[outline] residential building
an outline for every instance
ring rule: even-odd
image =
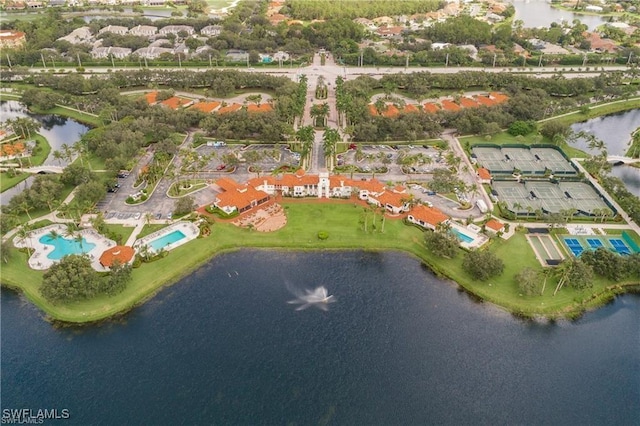
[[[485,230],[488,234],[492,235],[496,235],[497,234],[505,231],[505,225],[501,222],[497,220],[492,218],[487,222],[485,224]]]
[[[123,35],[127,34],[129,30],[127,27],[114,25],[109,25],[99,30],[98,35],[100,35],[106,33],[110,33],[119,35]]]
[[[163,35],[172,34],[178,35],[179,32],[185,32],[189,35],[191,35],[195,33],[195,29],[191,26],[183,25],[169,25],[164,27],[163,27],[158,31],[159,35]]]
[[[479,183],[484,184],[490,184],[491,182],[491,178],[492,178],[489,170],[485,168],[481,167],[477,169],[476,174],[478,178]]]
[[[158,31],[158,28],[154,26],[141,25],[137,25],[139,26],[134,27],[129,30],[129,34],[131,35],[149,37],[155,36]]]
[[[14,49],[22,47],[26,42],[26,33],[19,31],[14,31],[11,30],[7,31],[0,31],[0,48],[5,48]]]
[[[74,30],[66,36],[60,38],[57,40],[63,40],[73,44],[89,43],[93,43],[94,39],[93,35],[89,27],[83,26],[85,27],[80,27]]]
[[[136,50],[133,54],[141,58],[151,59],[155,59],[162,55],[162,54],[167,53],[173,54],[174,53],[173,49],[160,47],[148,47],[142,48]]]
[[[216,185],[223,191],[217,195],[213,205],[228,214],[235,212],[241,213],[259,205],[264,203],[269,200],[269,194],[261,190],[255,188],[248,183],[240,184],[230,178],[221,178],[216,181]]]
[[[123,59],[127,57],[132,54],[132,49],[128,48],[116,47],[110,46],[112,47],[96,47],[92,49],[91,54],[92,58],[112,58]]]
[[[222,30],[222,26],[220,25],[210,25],[201,29],[200,33],[204,36],[211,37],[220,35],[220,34]]]
[[[448,223],[451,218],[435,207],[429,207],[421,204],[413,207],[407,217],[408,221],[427,229],[436,230],[440,225]]]

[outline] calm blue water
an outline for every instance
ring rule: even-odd
[[[87,253],[96,247],[96,243],[90,243],[83,237],[81,242],[59,236],[54,238],[50,234],[42,236],[38,241],[44,244],[53,245],[55,249],[47,254],[47,258],[55,260],[61,259],[65,256],[69,255]]]
[[[451,228],[451,232],[461,241],[466,243],[470,243],[474,241],[474,238],[470,237],[469,235],[465,234],[457,229],[455,228]]]
[[[451,283],[438,280],[415,259],[396,253],[341,252],[304,253],[244,251],[221,256],[127,315],[125,319],[81,329],[57,329],[43,320],[40,312],[13,292],[2,290],[1,345],[2,408],[69,408],[72,417],[64,425],[283,424],[397,425],[422,424],[580,424],[637,425],[640,408],[640,295],[627,295],[573,323],[564,321],[550,324],[523,322],[489,305],[474,302]],[[337,300],[327,313],[314,308],[300,311],[288,303],[298,290],[324,285]]]
[[[168,245],[178,241],[186,237],[180,230],[176,230],[172,232],[152,241],[149,245],[156,251],[162,249]]]

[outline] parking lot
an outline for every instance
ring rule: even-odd
[[[386,173],[392,176],[398,176],[405,175],[410,178],[433,173],[435,169],[448,167],[443,157],[443,152],[435,148],[424,145],[402,145],[398,146],[382,145],[361,145],[357,150],[353,144],[352,147],[344,153],[338,154],[336,167],[344,169],[354,165],[357,169],[353,172],[362,173]],[[421,178],[427,179],[428,175]]]

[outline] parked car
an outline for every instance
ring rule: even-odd
[[[161,220],[162,215],[161,213],[157,213],[155,217],[155,218],[159,220],[160,218]]]
[[[172,219],[172,212],[169,212],[167,215],[167,219],[170,220]]]
[[[139,212],[137,213],[135,213],[133,217],[136,220],[140,219],[141,215],[141,213]]]
[[[217,166],[216,170],[220,171],[226,169],[226,165],[224,164],[220,164],[222,165]]]

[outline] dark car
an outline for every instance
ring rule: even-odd
[[[161,220],[162,215],[161,213],[157,213],[155,217],[155,218],[159,220],[160,218]]]
[[[226,165],[224,164],[220,164],[222,165],[217,166],[216,170],[220,171],[225,169],[226,167]]]

